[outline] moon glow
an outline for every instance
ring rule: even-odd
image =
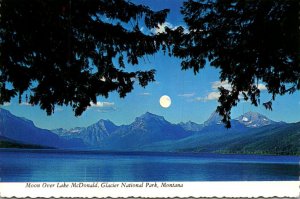
[[[160,98],[159,102],[161,106],[161,107],[166,108],[170,107],[171,103],[171,98],[169,96],[165,95],[164,95]]]

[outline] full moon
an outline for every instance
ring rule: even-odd
[[[165,95],[163,95],[160,99],[159,101],[161,106],[164,108],[168,108],[171,104],[171,98],[169,96]]]

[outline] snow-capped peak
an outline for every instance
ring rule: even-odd
[[[271,120],[265,116],[261,114],[254,112],[248,112],[243,115],[242,115],[235,120],[237,120],[241,123],[248,127],[252,128],[256,128],[268,125],[275,123],[275,122]]]
[[[247,117],[243,116],[242,121],[244,122],[248,122],[249,120]]]

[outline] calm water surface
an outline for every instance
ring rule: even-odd
[[[195,154],[159,153],[113,153],[66,151],[58,150],[6,150],[2,149],[0,152],[0,177],[2,182],[48,182],[59,181],[63,182],[80,181],[186,181],[236,181],[295,180],[299,180],[300,167],[299,166],[300,156],[269,156],[247,155]]]

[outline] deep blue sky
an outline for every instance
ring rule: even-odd
[[[89,109],[79,117],[74,117],[71,107],[57,107],[55,113],[51,116],[47,116],[45,112],[36,107],[32,107],[25,104],[18,105],[17,99],[1,107],[9,110],[14,114],[18,116],[25,117],[33,121],[38,127],[50,129],[59,128],[70,128],[80,126],[87,126],[96,122],[101,119],[108,119],[117,124],[128,124],[134,121],[135,118],[148,111],[163,116],[169,121],[174,123],[185,122],[190,120],[198,123],[203,123],[217,107],[218,103],[216,99],[217,95],[216,87],[221,84],[218,79],[219,71],[209,66],[209,64],[195,76],[193,71],[181,71],[180,64],[180,60],[166,56],[161,53],[159,53],[154,56],[150,56],[148,61],[141,60],[141,64],[138,69],[147,69],[154,68],[157,70],[156,77],[156,82],[149,85],[144,89],[137,85],[132,93],[128,94],[125,99],[120,99],[116,93],[112,93],[107,99],[103,98],[98,98],[98,105]],[[277,97],[273,105],[273,111],[266,110],[262,105],[255,107],[246,102],[242,102],[232,110],[232,117],[234,118],[240,115],[244,112],[251,111],[259,112],[276,121],[280,121],[293,122],[300,121],[300,91],[292,95],[281,96]],[[159,10],[165,8],[170,8],[171,12],[168,17],[167,21],[169,26],[174,27],[185,24],[179,12],[182,1],[176,0],[134,0],[133,2],[147,5],[154,10]],[[166,109],[162,108],[159,104],[159,98],[163,95],[168,95],[172,99],[172,103],[170,107]],[[261,102],[268,101],[271,97],[264,88],[262,83]]]

